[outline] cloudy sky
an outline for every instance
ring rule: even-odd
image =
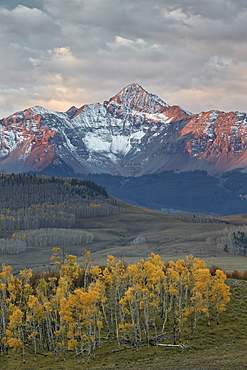
[[[80,106],[87,103],[103,102],[113,96],[125,86],[133,82],[138,83],[148,91],[157,94],[169,105],[179,105],[185,109],[195,113],[212,109],[247,111],[247,0],[21,0],[0,0],[0,118],[34,105],[40,105],[53,110],[64,111],[73,105]]]

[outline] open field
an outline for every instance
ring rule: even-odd
[[[217,325],[213,319],[210,327],[206,326],[205,319],[197,327],[194,338],[191,341],[186,333],[181,337],[183,343],[188,346],[184,349],[171,347],[151,346],[146,346],[138,351],[130,348],[119,352],[111,352],[119,349],[107,341],[96,351],[96,359],[91,361],[90,365],[84,364],[78,364],[76,359],[68,354],[66,363],[60,358],[57,362],[54,358],[53,353],[46,353],[46,356],[42,355],[38,355],[37,362],[34,362],[32,354],[28,355],[26,364],[22,364],[22,358],[21,353],[16,360],[11,352],[0,357],[0,368],[6,370],[19,369],[17,370],[55,369],[68,370],[72,368],[76,370],[83,369],[144,369],[150,370],[154,369],[159,370],[167,369],[178,370],[221,370],[241,370],[247,368],[247,313],[246,309],[247,301],[247,281],[231,280],[226,281],[230,285],[232,295],[226,311],[221,314],[220,325]]]
[[[221,230],[232,225],[243,225],[247,224],[247,215],[241,215],[221,217],[222,223],[191,223],[178,220],[175,216],[127,204],[119,201],[123,210],[122,214],[105,217],[89,218],[81,219],[76,222],[75,228],[81,228],[94,234],[94,239],[92,243],[85,245],[73,247],[67,246],[63,248],[65,254],[73,254],[80,257],[85,248],[90,250],[93,264],[105,264],[107,255],[111,254],[127,263],[132,263],[137,261],[141,258],[147,258],[151,252],[159,254],[165,261],[183,258],[187,255],[191,254],[202,259],[207,262],[208,266],[217,265],[226,271],[232,271],[235,269],[242,271],[247,270],[247,258],[244,256],[233,255],[220,251],[215,246],[206,244],[206,238],[210,237],[217,238]],[[52,247],[28,247],[24,253],[13,255],[1,255],[0,258],[1,263],[9,264],[17,271],[25,267],[31,268],[35,270],[41,268],[44,270],[49,268],[50,258],[52,251]],[[141,236],[145,237],[145,244],[131,245],[131,241],[137,236]],[[6,237],[11,235],[11,233],[5,232],[1,232],[0,237]]]

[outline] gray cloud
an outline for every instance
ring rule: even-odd
[[[72,105],[80,106],[85,103],[98,102],[108,99],[129,83],[136,82],[142,85],[145,89],[158,95],[169,104],[177,104],[192,112],[213,109],[246,111],[245,97],[247,90],[246,21],[247,5],[245,0],[209,0],[203,3],[196,0],[99,0],[29,0],[24,1],[2,0],[0,8],[0,46],[1,50],[0,69],[0,116],[3,117],[23,108],[38,104],[54,110],[66,110]]]
[[[8,9],[12,9],[16,7],[16,6],[20,4],[26,6],[26,7],[35,8],[40,8],[38,7],[42,6],[42,0],[23,0],[19,2],[20,1],[12,0],[1,0],[1,4],[0,6]]]

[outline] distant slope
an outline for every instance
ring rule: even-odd
[[[195,171],[176,173],[169,171],[156,174],[152,174],[139,177],[124,177],[98,174],[85,177],[105,187],[110,194],[126,202],[148,208],[170,212],[180,211],[214,213],[224,215],[247,213],[247,174],[236,171],[228,172],[219,177],[211,176],[204,171]]]

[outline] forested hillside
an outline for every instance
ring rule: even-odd
[[[246,193],[247,174],[236,171],[227,172],[221,175],[215,176],[211,176],[205,171],[176,172],[170,171],[166,171],[161,173],[147,175],[139,177],[132,177],[112,176],[108,174],[89,175],[83,178],[89,179],[105,187],[109,194],[128,203],[157,210],[161,210],[171,213],[179,211],[213,213],[221,215],[241,214],[247,212],[247,197]]]
[[[36,229],[50,227],[72,227],[78,218],[88,217],[103,216],[119,213],[119,208],[115,202],[109,199],[105,189],[89,180],[84,180],[73,178],[59,178],[31,175],[0,175],[0,230],[19,230]]]

